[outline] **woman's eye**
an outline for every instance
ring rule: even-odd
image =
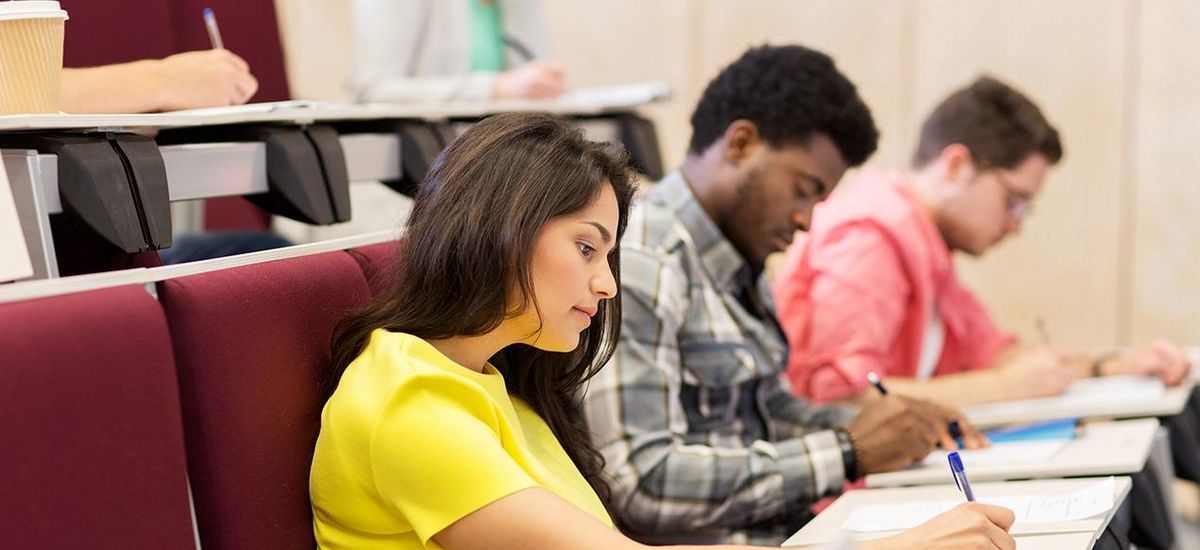
[[[586,258],[590,258],[595,251],[593,247],[583,243],[577,243],[581,254]]]

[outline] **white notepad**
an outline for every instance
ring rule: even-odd
[[[663,81],[649,81],[643,82],[576,89],[568,92],[559,98],[560,102],[571,104],[590,105],[607,107],[634,106],[649,103],[667,98],[670,94],[670,85]]]
[[[1003,443],[996,443],[986,448],[975,450],[958,450],[964,464],[968,469],[977,466],[988,466],[1035,462],[1043,462],[1049,460],[1067,444],[1069,440],[1038,440],[1034,441],[1018,441]],[[947,456],[949,452],[944,450],[934,450],[922,461],[921,466],[926,467],[948,467]]]
[[[1015,513],[1014,531],[1039,525],[1071,522],[1085,519],[1105,513],[1113,507],[1114,480],[1111,477],[1074,492],[1058,495],[1009,495],[999,496],[977,495],[979,502],[1001,506],[1011,509]],[[890,504],[869,505],[858,507],[847,517],[842,526],[845,530],[861,533],[896,531],[913,528],[963,503],[963,499],[958,500],[924,501]]]
[[[9,181],[2,161],[0,163],[0,282],[12,281],[32,276],[33,272],[32,265],[18,216]]]
[[[232,115],[245,115],[267,113],[289,110],[304,109],[318,109],[322,104],[309,100],[286,100],[282,101],[251,103],[238,105],[191,109],[174,111],[169,112],[169,114],[209,117]]]
[[[1054,397],[1011,401],[967,407],[968,416],[982,414],[991,416],[1016,414],[1022,411],[1051,405],[1066,410],[1079,410],[1094,406],[1124,403],[1139,403],[1152,402],[1163,397],[1166,390],[1162,381],[1154,377],[1125,375],[1083,379],[1073,382],[1065,393]]]
[[[1156,399],[1162,397],[1166,389],[1162,380],[1156,377],[1128,375],[1087,378],[1075,381],[1061,397],[1068,402],[1088,404],[1097,401],[1107,402],[1116,401],[1139,401]]]

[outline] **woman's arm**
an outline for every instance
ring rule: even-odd
[[[583,550],[638,550],[650,548],[628,538],[561,498],[542,488],[528,488],[495,501],[460,519],[433,536],[433,540],[447,550],[494,550],[498,549],[553,550],[568,548]],[[959,506],[919,526],[894,536],[862,543],[862,550],[886,550],[916,548],[940,550],[994,549],[1007,550],[1015,549],[1015,543],[1007,532],[1013,521],[1013,512],[999,507],[974,503]],[[681,550],[705,550],[707,546],[671,546],[666,548]],[[730,549],[749,549],[745,546],[719,546]]]
[[[903,395],[961,407],[981,403],[1051,396],[1060,394],[1067,389],[1071,382],[1080,377],[1080,372],[1067,355],[1051,348],[1010,349],[999,355],[989,368],[933,377],[924,381],[903,377],[889,377],[886,382],[888,390]],[[863,396],[869,398],[872,391]]]
[[[64,112],[81,114],[114,113],[141,113],[244,104],[259,88],[245,61],[228,50],[215,49],[181,53],[161,59],[152,59],[88,68],[68,68],[63,70],[61,80],[60,107]]]

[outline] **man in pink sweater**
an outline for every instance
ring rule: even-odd
[[[844,186],[816,208],[810,233],[796,236],[774,288],[779,312],[791,349],[787,371],[795,392],[822,403],[872,395],[866,373],[875,372],[887,379],[888,390],[957,405],[1059,394],[1076,378],[1114,374],[1153,374],[1172,385],[1181,382],[1190,367],[1182,351],[1161,340],[1125,356],[1090,357],[1050,347],[1018,347],[1014,336],[997,328],[981,304],[957,277],[951,255],[959,251],[977,257],[1018,231],[1048,171],[1063,155],[1058,133],[1029,98],[995,78],[983,77],[947,97],[923,124],[911,172],[864,170],[851,185]]]

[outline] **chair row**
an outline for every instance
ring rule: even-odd
[[[233,549],[310,548],[314,546],[308,490],[309,467],[329,380],[329,340],[334,325],[343,314],[367,304],[378,273],[394,253],[395,241],[167,279],[156,283],[157,299],[137,284],[0,304],[0,465],[0,529],[13,548],[178,548]]]

